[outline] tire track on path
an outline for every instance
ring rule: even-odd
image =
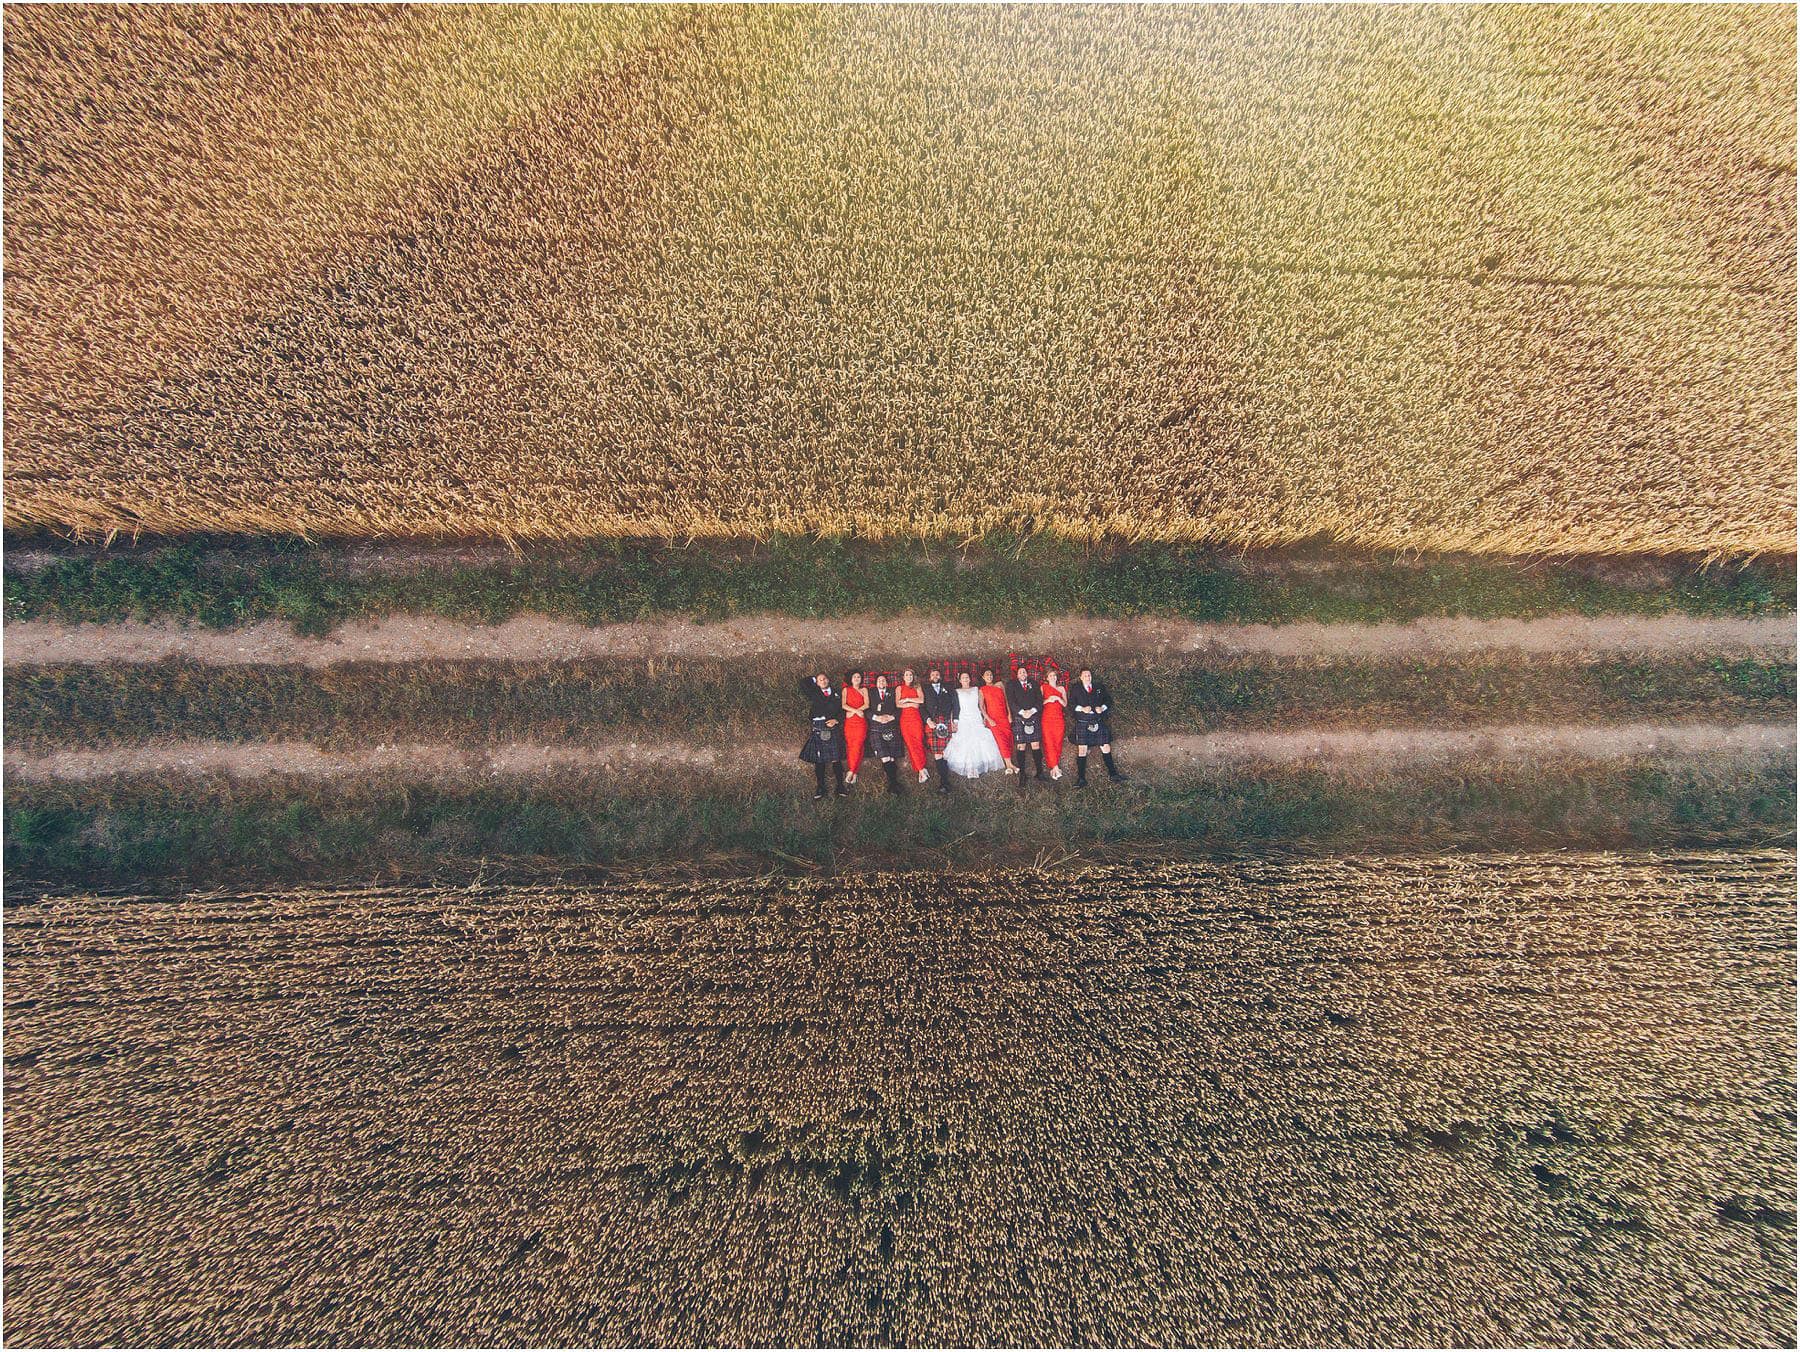
[[[294,665],[326,667],[353,662],[452,660],[560,661],[601,658],[793,656],[837,665],[879,657],[1054,652],[1065,661],[1129,659],[1134,656],[1182,655],[1408,660],[1500,651],[1528,655],[1640,653],[1649,656],[1753,652],[1792,653],[1796,645],[1795,617],[1590,616],[1566,615],[1529,619],[1431,618],[1406,623],[1234,625],[1149,618],[1110,620],[1070,615],[1011,629],[951,623],[918,616],[806,620],[766,615],[710,623],[681,619],[590,626],[526,615],[489,627],[428,616],[398,616],[348,623],[323,638],[300,635],[286,623],[267,621],[232,631],[133,621],[96,625],[27,620],[5,626],[4,661],[8,668],[60,664],[151,663],[180,658],[205,665]]]
[[[5,773],[19,782],[80,782],[118,777],[223,775],[240,779],[294,776],[340,779],[380,776],[425,780],[526,779],[563,772],[638,773],[676,768],[750,780],[801,767],[796,758],[799,733],[792,742],[731,747],[690,742],[618,742],[585,746],[522,744],[483,747],[441,743],[384,745],[350,751],[329,751],[305,742],[188,741],[121,747],[7,753]],[[1794,724],[1633,723],[1620,725],[1514,724],[1453,728],[1241,732],[1137,737],[1119,743],[1123,768],[1159,774],[1238,764],[1362,763],[1391,768],[1461,759],[1520,760],[1552,757],[1604,761],[1650,756],[1756,757],[1795,752]],[[864,767],[870,790],[880,789],[880,772]]]

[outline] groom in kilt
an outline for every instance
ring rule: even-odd
[[[810,724],[809,734],[799,754],[800,759],[813,765],[816,779],[815,801],[825,798],[827,791],[826,767],[830,766],[837,796],[848,795],[844,783],[845,740],[842,726],[843,712],[840,693],[832,687],[828,674],[819,673],[800,680],[799,689],[809,708]]]
[[[932,760],[937,778],[937,792],[944,794],[952,792],[944,759],[945,750],[956,727],[958,703],[955,691],[943,683],[942,670],[934,667],[929,671],[924,696],[925,737],[928,753]]]
[[[1035,762],[1035,779],[1046,779],[1041,736],[1042,693],[1038,682],[1033,680],[1027,667],[1020,664],[1013,680],[1007,683],[1006,694],[1014,745],[1014,765],[1018,771],[1021,790],[1025,787],[1024,756],[1028,745]]]
[[[1086,789],[1088,760],[1091,748],[1098,748],[1110,779],[1118,783],[1126,779],[1114,763],[1111,696],[1106,686],[1095,678],[1091,668],[1082,667],[1068,693],[1072,737],[1077,749],[1077,789]]]
[[[901,793],[897,777],[896,762],[905,755],[905,747],[898,720],[899,714],[896,693],[890,686],[886,672],[875,677],[875,688],[871,695],[868,714],[870,751],[880,760],[886,777],[888,794]]]

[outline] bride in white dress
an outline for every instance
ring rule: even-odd
[[[1006,766],[997,742],[983,720],[979,691],[971,686],[969,673],[964,672],[959,677],[957,726],[944,749],[944,763],[949,770],[963,777],[975,778],[984,773],[1004,770]]]

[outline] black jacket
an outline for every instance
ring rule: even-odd
[[[877,690],[870,691],[870,704],[867,712],[872,726],[875,725],[876,715],[889,715],[897,717],[899,711],[896,700],[896,692],[890,687],[887,691]],[[880,724],[884,727],[898,727],[897,722],[893,724]]]
[[[810,717],[842,720],[843,714],[840,692],[834,688],[820,689],[813,677],[807,676],[800,681],[801,696],[809,702]]]
[[[1035,680],[1027,680],[1022,684],[1017,678],[1007,681],[1005,688],[1009,712],[1016,718],[1022,715],[1033,716],[1042,708],[1042,689]]]
[[[924,713],[927,720],[934,722],[947,722],[959,720],[960,708],[955,688],[945,685],[934,689],[929,683],[924,688]]]
[[[1079,708],[1086,705],[1091,709],[1093,718],[1109,719],[1111,714],[1110,694],[1104,683],[1096,677],[1091,690],[1085,689],[1078,677],[1068,685],[1068,710],[1071,717],[1080,717]]]

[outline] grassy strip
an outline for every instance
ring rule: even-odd
[[[317,670],[292,667],[203,667],[188,663],[22,668],[8,679],[4,728],[15,744],[35,746],[127,743],[166,738],[301,740],[339,746],[392,742],[589,742],[623,734],[702,740],[802,736],[796,666],[761,657],[737,663],[703,659],[586,661],[578,663],[438,662],[351,665]],[[1304,726],[1412,726],[1469,721],[1619,721],[1644,717],[1728,720],[1791,717],[1796,695],[1794,663],[1718,658],[1588,660],[1513,656],[1432,662],[1155,661],[1108,671],[1122,734]]]
[[[8,791],[4,843],[12,881],[121,885],[355,877],[460,875],[495,865],[550,869],[683,860],[697,871],[716,866],[857,868],[950,862],[979,867],[1056,849],[1156,843],[1211,850],[1438,848],[1792,843],[1795,807],[1794,760],[1781,756],[1757,761],[1673,764],[1649,759],[1603,769],[1571,763],[1383,776],[1313,769],[1212,772],[1168,786],[1098,786],[1090,792],[872,796],[815,804],[799,784],[728,786],[714,782],[672,780],[664,794],[623,794],[574,775],[525,787],[478,787],[462,792],[393,785],[319,786],[298,782],[246,790],[223,781],[176,787],[155,782],[17,787]]]
[[[352,572],[333,548],[286,541],[229,542],[200,539],[96,556],[78,556],[4,578],[5,618],[98,622],[169,617],[221,628],[264,619],[286,620],[306,633],[323,633],[344,620],[406,611],[487,623],[531,612],[593,624],[675,614],[715,618],[767,612],[813,618],[927,607],[937,616],[982,624],[1013,623],[1068,613],[1126,616],[1157,614],[1203,621],[1243,622],[1407,620],[1427,616],[1528,617],[1560,613],[1754,615],[1795,609],[1795,573],[1792,559],[1711,568],[1649,561],[1634,568],[1613,562],[1525,563],[1451,556],[1413,563],[1344,554],[1255,560],[1214,550],[1162,546],[1099,548],[1037,537],[960,552],[951,546],[884,546],[780,538],[766,545],[677,547],[621,540],[534,554],[514,563],[485,562],[415,571]]]

